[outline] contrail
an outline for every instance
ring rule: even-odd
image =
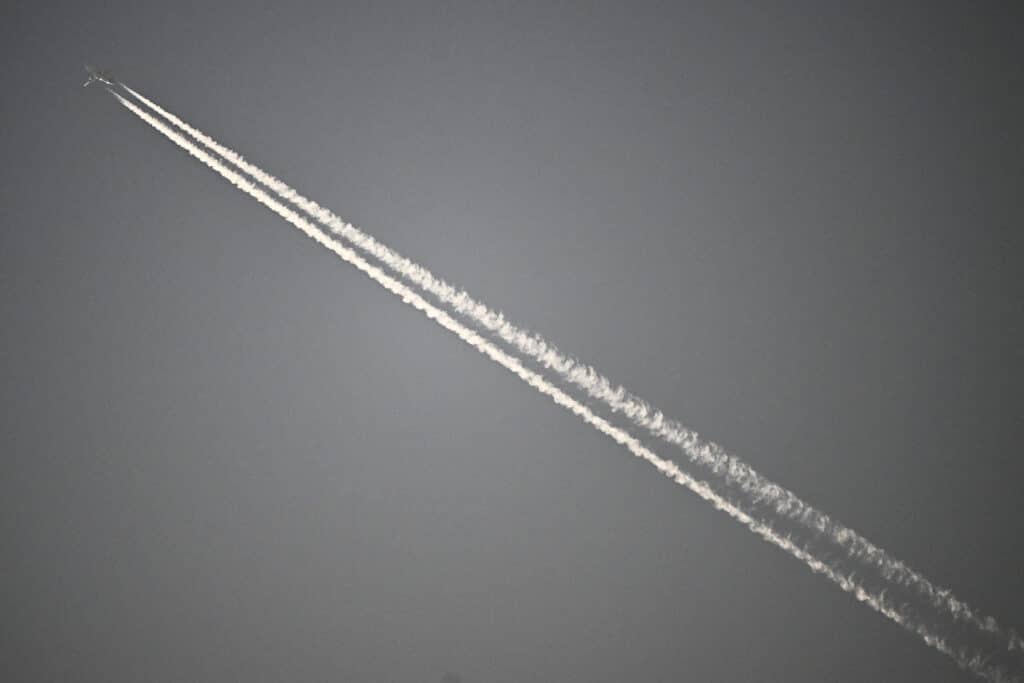
[[[850,559],[873,568],[891,583],[914,591],[925,598],[932,607],[1003,641],[1007,651],[1024,651],[1024,639],[1011,629],[1004,631],[992,617],[982,615],[954,596],[951,590],[937,586],[925,577],[854,531],[804,501],[790,491],[766,478],[714,442],[702,440],[696,432],[669,418],[620,385],[616,385],[592,367],[563,352],[539,335],[514,325],[497,312],[370,236],[216,141],[126,85],[120,84],[135,98],[195,139],[348,241],[379,260],[404,278],[432,294],[455,311],[497,336],[520,352],[552,370],[654,435],[680,448],[691,461],[710,470],[731,486],[738,488],[755,503],[765,505],[776,514],[815,532],[842,548]]]
[[[235,186],[290,223],[316,242],[325,247],[480,352],[517,376],[529,385],[627,449],[634,455],[647,461],[669,478],[692,491],[767,541],[805,563],[809,568],[831,580],[844,590],[901,626],[919,635],[927,644],[949,656],[962,667],[998,683],[1021,683],[1014,674],[989,662],[987,657],[966,646],[955,646],[923,622],[910,615],[905,608],[891,604],[883,594],[871,594],[855,580],[830,567],[791,540],[756,519],[717,493],[705,482],[697,480],[681,470],[674,462],[662,458],[646,447],[634,436],[603,418],[487,339],[458,321],[447,312],[430,303],[415,291],[368,262],[351,249],[331,238],[297,213],[270,197],[267,193],[150,114],[112,90],[107,89],[120,103],[166,137]]]

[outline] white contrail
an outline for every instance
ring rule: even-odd
[[[316,219],[332,231],[379,260],[397,273],[435,296],[453,309],[582,389],[658,437],[679,447],[690,460],[707,468],[741,490],[755,502],[767,505],[779,515],[821,534],[844,550],[851,559],[875,567],[887,581],[918,592],[935,608],[1005,641],[1008,650],[1024,651],[1024,640],[1013,630],[1004,631],[992,617],[981,615],[946,589],[935,585],[928,579],[855,532],[802,500],[793,493],[769,480],[715,443],[702,440],[696,432],[671,419],[619,385],[615,385],[592,367],[563,352],[539,335],[518,327],[462,290],[452,286],[423,267],[384,245],[234,152],[129,87],[121,84],[134,97],[195,139]]]
[[[786,537],[754,518],[717,493],[705,482],[697,480],[679,469],[674,462],[661,458],[626,431],[613,425],[576,400],[478,333],[457,321],[447,312],[430,303],[413,290],[368,262],[351,249],[331,238],[295,212],[273,199],[257,186],[138,106],[109,90],[120,103],[173,142],[235,186],[290,223],[316,242],[325,247],[471,346],[571,412],[639,457],[654,465],[661,473],[692,491],[745,526],[754,533],[803,562],[815,572],[825,576],[844,590],[901,626],[917,634],[928,644],[951,657],[963,668],[1000,683],[1020,682],[1012,673],[990,663],[984,655],[972,652],[968,646],[954,646],[926,624],[910,615],[905,609],[891,604],[884,595],[870,593],[853,579],[832,568]]]

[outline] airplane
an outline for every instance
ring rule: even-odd
[[[101,71],[90,65],[86,64],[85,68],[89,75],[89,77],[85,83],[83,83],[83,87],[86,87],[96,82],[98,82],[111,87],[115,86],[115,82],[112,80],[112,76],[106,71]]]

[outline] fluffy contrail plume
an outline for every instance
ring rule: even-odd
[[[504,316],[363,232],[260,168],[134,90],[121,84],[131,95],[190,136],[317,220],[335,234],[344,238],[482,328],[494,334],[517,350],[558,374],[652,434],[680,448],[689,460],[708,469],[732,487],[739,489],[752,503],[765,506],[779,516],[814,532],[842,549],[849,559],[875,569],[887,581],[915,592],[926,600],[932,608],[945,612],[955,619],[1003,641],[1007,650],[1024,652],[1024,640],[1013,630],[1004,631],[992,617],[981,615],[947,589],[935,585],[928,579],[868,540],[765,477],[715,443],[701,439],[696,432],[671,419],[619,385],[615,385],[592,367],[563,352],[539,335],[512,324]]]
[[[1008,683],[1021,681],[1012,672],[991,663],[988,657],[968,646],[951,643],[926,623],[916,618],[902,606],[892,604],[883,594],[872,594],[854,579],[829,566],[792,541],[747,513],[714,491],[707,483],[696,479],[681,470],[674,462],[662,458],[646,447],[634,436],[609,422],[481,335],[463,324],[378,267],[369,263],[356,252],[330,237],[296,212],[270,197],[265,191],[190,141],[148,112],[110,90],[111,94],[126,108],[232,184],[290,223],[319,244],[325,247],[480,352],[517,376],[529,385],[627,449],[634,455],[647,461],[669,478],[692,491],[767,541],[805,563],[809,568],[831,580],[842,589],[901,626],[919,635],[927,644],[951,657],[962,667],[996,682]]]

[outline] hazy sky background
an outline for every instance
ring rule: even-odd
[[[1017,17],[994,3],[844,3],[426,3],[23,3],[0,16],[3,61],[1,265],[0,678],[13,681],[298,680],[433,682],[456,670],[466,683],[533,681],[972,681],[947,659],[711,508],[463,344],[177,150],[97,88],[82,90],[82,62],[96,63],[374,235],[583,358],[1003,623],[1024,627],[1022,220],[1024,216],[1024,73]]]

